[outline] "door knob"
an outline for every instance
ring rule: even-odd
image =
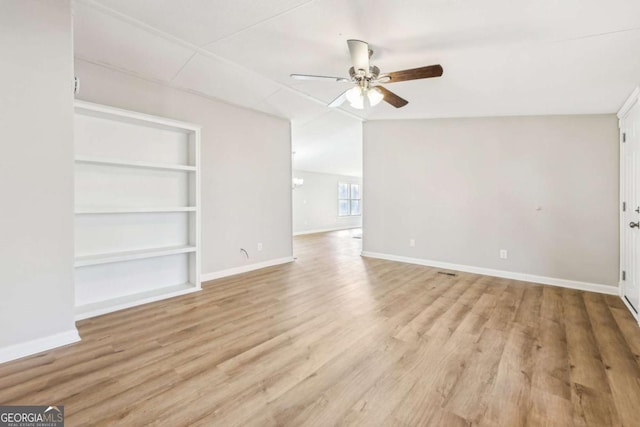
[[[630,221],[629,226],[632,228],[640,228],[640,222],[631,222]]]

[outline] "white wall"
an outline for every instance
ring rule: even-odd
[[[618,132],[615,115],[590,115],[586,116],[560,116],[392,121],[371,121],[364,124],[364,251],[423,260],[427,260],[597,284],[616,286],[618,275]],[[499,249],[508,249],[508,260],[499,259]],[[416,247],[409,247],[409,238],[416,238]]]
[[[77,340],[73,317],[74,286],[73,281],[73,191],[72,30],[70,5],[68,1],[38,1],[4,0],[0,17],[0,138],[0,192],[3,200],[0,215],[0,361],[6,360]]]
[[[202,271],[204,275],[292,257],[291,235],[291,150],[289,121],[143,80],[108,68],[76,60],[76,74],[81,80],[79,99],[195,123],[202,125]],[[251,256],[248,260],[240,253],[240,248],[245,248]],[[263,251],[257,252],[257,243],[263,243]]]
[[[295,234],[351,228],[357,228],[362,226],[362,216],[338,216],[338,182],[362,184],[362,178],[358,177],[294,170],[292,176],[304,179],[304,184],[293,191],[293,230]]]

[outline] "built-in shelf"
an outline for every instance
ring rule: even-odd
[[[91,156],[76,156],[75,159],[76,163],[80,163],[100,165],[111,166],[117,166],[138,168],[153,169],[167,170],[180,171],[195,172],[197,167],[193,166],[173,164],[151,163],[153,162],[134,161],[115,159],[104,158]]]
[[[138,305],[200,290],[200,126],[168,119],[75,100],[75,212],[77,216],[75,223],[75,293],[76,319],[83,319]],[[114,248],[136,249],[115,252]]]
[[[80,320],[139,305],[161,300],[194,292],[201,290],[199,284],[189,283],[179,285],[166,287],[101,301],[99,302],[76,306],[75,311],[75,316],[76,320]]]
[[[134,207],[110,208],[78,208],[75,213],[78,214],[104,214],[127,213],[152,213],[175,212],[195,212],[197,207],[160,207],[154,208],[142,207],[138,208]]]
[[[198,249],[194,246],[185,245],[181,246],[177,246],[154,248],[139,250],[115,252],[91,255],[79,256],[75,258],[75,267],[79,267],[133,260],[171,255],[178,254],[195,252]]]

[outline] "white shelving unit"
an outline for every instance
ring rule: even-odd
[[[177,170],[186,171],[196,171],[195,166],[163,164],[138,161],[124,161],[117,159],[110,159],[88,156],[81,156],[79,155],[74,158],[77,163],[83,163],[101,165],[111,165],[127,167],[133,167],[155,169]]]
[[[81,101],[75,101],[75,212],[76,319],[82,319],[154,301],[200,290],[200,198],[199,193],[200,127],[192,124]]]
[[[101,214],[124,213],[149,213],[172,212],[194,212],[198,209],[194,206],[188,206],[186,207],[165,207],[149,208],[133,207],[129,208],[125,207],[118,207],[82,208],[78,208],[75,210],[76,215],[93,214]]]
[[[75,267],[80,267],[101,264],[126,261],[139,259],[156,257],[176,254],[196,252],[197,248],[195,246],[184,245],[180,246],[153,248],[139,250],[115,252],[91,255],[81,256],[76,257],[75,262]]]

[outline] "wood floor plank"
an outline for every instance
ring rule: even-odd
[[[571,398],[573,407],[573,417],[575,425],[621,425],[611,392],[611,386],[607,377],[600,352],[584,302],[582,292],[564,289],[563,294],[563,309],[566,318],[564,323],[567,340],[567,344],[572,390]]]
[[[585,426],[636,425],[640,396],[640,329],[619,298],[461,272],[451,276],[438,269],[360,256],[361,240],[352,238],[352,230],[295,237],[296,262],[205,283],[203,291],[77,322],[82,342],[12,362],[0,365],[0,404],[65,404],[66,425],[281,426],[349,426],[566,425]]]
[[[588,314],[591,319],[592,327],[600,351],[610,386],[612,398],[623,426],[631,426],[638,423],[638,417],[632,412],[637,409],[640,402],[637,397],[640,396],[640,368],[637,363],[632,350],[628,346],[602,295],[592,294],[585,294],[583,297]]]
[[[408,344],[392,338],[378,342],[375,348],[370,348],[370,356],[357,365],[337,383],[326,389],[309,405],[303,408],[296,417],[286,422],[287,425],[295,426],[304,425],[316,426],[335,425],[343,418],[345,413],[353,406],[362,395],[364,391],[373,385],[377,379],[389,369],[410,349]]]
[[[495,425],[527,425],[527,419],[531,404],[531,381],[533,370],[533,356],[535,341],[525,328],[513,323],[511,329],[506,334],[504,348],[500,358],[497,371],[490,392],[490,397],[487,405],[487,409],[480,424]]]
[[[495,383],[499,365],[505,345],[505,338],[503,332],[485,328],[476,342],[465,343],[473,348],[473,352],[461,362],[462,373],[451,390],[444,407],[447,411],[471,422],[478,423],[487,409],[489,395]]]

